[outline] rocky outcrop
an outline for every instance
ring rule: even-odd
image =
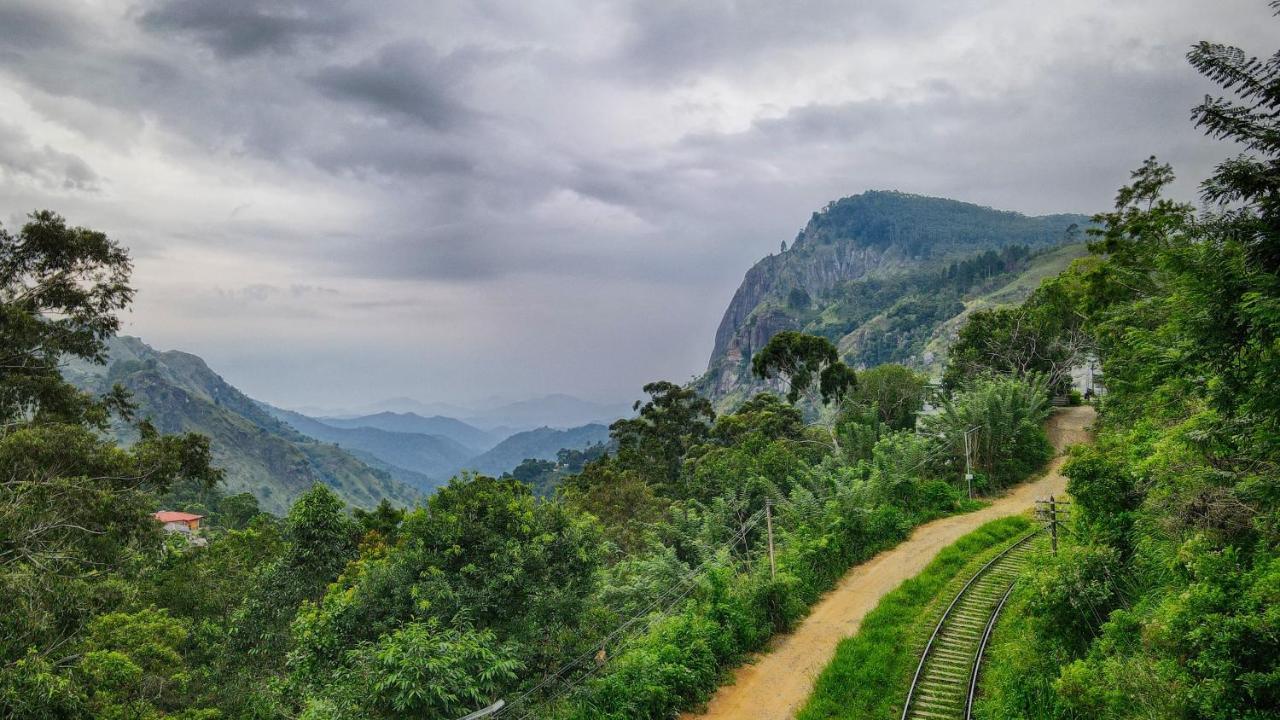
[[[803,330],[822,315],[823,309],[839,301],[849,282],[890,276],[943,263],[986,250],[1017,244],[1037,248],[1060,243],[1068,227],[1088,222],[1082,215],[1030,217],[956,201],[891,192],[873,191],[832,202],[812,216],[789,250],[763,258],[748,270],[719,323],[707,371],[694,385],[721,407],[728,407],[764,386],[750,376],[749,359],[776,333],[790,329]],[[865,332],[858,339],[865,344]]]

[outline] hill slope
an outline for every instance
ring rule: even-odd
[[[335,427],[323,421],[290,411],[267,406],[269,413],[305,435],[324,442],[335,443],[344,449],[365,456],[370,456],[393,467],[408,470],[427,479],[417,489],[429,492],[445,482],[454,470],[477,453],[448,437],[409,432],[395,432],[367,426],[347,427]]]
[[[858,366],[900,361],[926,368],[924,350],[944,323],[964,311],[968,300],[1011,282],[1044,260],[1044,252],[1075,237],[1076,232],[1090,221],[1083,215],[1028,216],[950,200],[893,192],[873,191],[835,201],[813,216],[790,249],[759,261],[749,270],[721,320],[706,374],[694,384],[722,408],[742,399],[759,386],[749,375],[749,358],[775,334],[784,330],[801,330],[828,337],[839,346],[846,359]]]
[[[544,427],[515,434],[488,451],[472,459],[465,464],[465,469],[474,470],[485,474],[498,475],[510,471],[526,459],[553,460],[561,449],[583,450],[592,445],[609,442],[609,431],[607,426],[599,424],[588,424],[583,426],[562,430]]]
[[[117,337],[110,340],[107,364],[94,365],[78,361],[70,362],[64,373],[73,384],[92,392],[101,392],[118,382],[131,392],[140,418],[148,418],[162,433],[198,432],[209,436],[215,464],[225,470],[227,492],[253,492],[263,509],[281,515],[298,495],[317,482],[324,483],[350,504],[370,508],[385,497],[399,504],[412,504],[420,494],[383,471],[375,470],[336,446],[311,439],[269,415],[258,404],[215,374],[200,357],[179,351],[158,352],[135,337]],[[136,439],[121,426],[116,433],[119,440],[126,443]]]

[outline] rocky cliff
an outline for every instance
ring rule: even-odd
[[[855,365],[871,358],[891,357],[895,361],[924,342],[910,333],[907,342],[897,342],[867,324],[899,305],[937,279],[938,272],[988,251],[1017,247],[1029,250],[1025,255],[1004,255],[983,280],[990,284],[997,274],[1021,271],[1037,250],[1069,241],[1089,221],[1084,215],[1029,216],[946,199],[882,191],[873,191],[832,202],[813,216],[788,249],[760,260],[748,272],[734,295],[720,323],[706,374],[694,384],[722,407],[741,400],[761,385],[750,376],[749,359],[777,332],[793,329],[824,335],[837,343]],[[960,289],[954,282],[946,305],[939,305],[937,297],[925,297],[924,308],[899,308],[896,330],[911,330],[912,319],[935,324],[955,315],[964,294],[979,289],[974,283]]]

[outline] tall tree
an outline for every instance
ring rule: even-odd
[[[651,399],[643,404],[636,402],[637,417],[617,420],[610,427],[611,436],[618,446],[617,461],[622,467],[636,472],[663,491],[679,494],[683,459],[690,448],[702,442],[708,435],[716,415],[709,401],[694,390],[666,381],[660,381],[644,385],[644,391]]]
[[[857,386],[856,373],[841,361],[834,345],[825,338],[793,331],[784,331],[773,336],[769,341],[752,359],[752,371],[758,377],[766,380],[780,378],[788,384],[787,399],[795,404],[803,394],[816,403],[820,397],[821,404],[838,402]]]

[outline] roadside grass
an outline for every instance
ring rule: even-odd
[[[818,678],[813,693],[797,716],[797,720],[824,720],[834,718],[868,720],[897,718],[923,645],[943,609],[970,574],[1007,545],[1009,540],[1030,530],[1032,522],[1020,515],[1001,518],[987,523],[948,546],[917,576],[908,580],[884,597],[874,610],[865,617],[857,634],[842,641],[838,646],[834,657]]]

